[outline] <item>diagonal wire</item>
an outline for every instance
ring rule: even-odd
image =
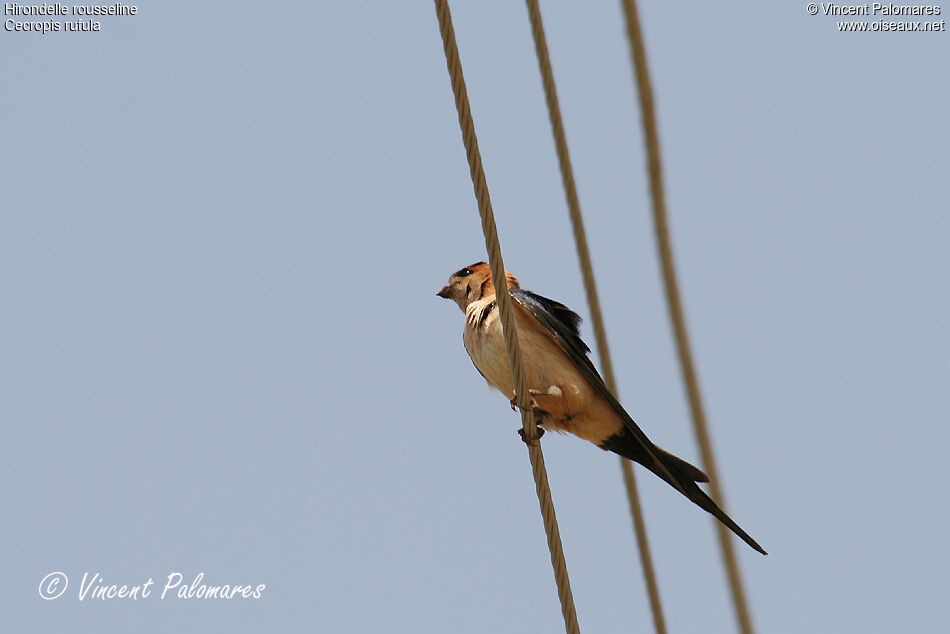
[[[618,395],[607,338],[588,246],[561,114],[538,0],[526,0],[543,85],[573,231],[599,356],[606,385],[614,395]],[[666,634],[666,628],[658,586],[641,505],[631,461],[621,457],[620,463],[635,531],[636,538],[655,628],[657,634]]]
[[[622,0],[635,75],[639,95],[648,161],[651,194],[657,243],[670,317],[673,327],[683,379],[686,387],[696,435],[705,471],[709,475],[711,497],[725,510],[724,500],[709,434],[685,324],[685,319],[676,277],[666,211],[657,126],[652,89],[646,60],[644,43],[635,0]],[[715,522],[740,631],[744,634],[752,634],[753,628],[731,535],[723,524]]]
[[[486,180],[482,164],[447,0],[434,0],[448,69],[455,98],[460,126],[478,206],[506,342],[506,347],[515,387],[516,395],[522,414],[523,433],[527,445],[560,601],[566,630],[570,634],[580,634],[556,517],[533,413],[528,405],[528,389],[514,315],[507,288],[505,271]]]

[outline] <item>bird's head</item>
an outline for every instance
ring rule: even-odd
[[[456,272],[450,277],[449,282],[436,294],[440,297],[455,301],[460,308],[464,312],[469,304],[496,295],[489,265],[483,261],[468,266]],[[505,270],[508,289],[515,289],[519,288],[517,277]]]

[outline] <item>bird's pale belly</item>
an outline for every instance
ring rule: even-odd
[[[573,363],[548,336],[520,326],[519,334],[528,387],[543,392],[556,385],[562,392],[564,409],[543,417],[540,422],[545,428],[572,433],[582,438],[598,444],[618,431],[622,424],[602,399],[596,398],[590,385]],[[463,337],[465,347],[475,365],[491,386],[499,390],[510,400],[514,395],[514,387],[502,329],[496,311],[476,329],[471,322],[467,322]]]

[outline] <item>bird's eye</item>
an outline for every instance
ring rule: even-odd
[[[456,277],[463,278],[472,275],[473,272],[469,269],[468,268],[464,268],[459,271],[455,274]]]

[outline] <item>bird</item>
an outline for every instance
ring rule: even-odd
[[[697,484],[710,481],[708,476],[699,468],[659,447],[651,441],[608,388],[588,356],[590,350],[579,335],[580,316],[562,303],[520,288],[519,280],[506,269],[505,277],[514,312],[530,396],[530,405],[542,434],[545,429],[569,433],[642,465],[676,489],[688,499],[712,515],[751,547],[765,556],[766,551],[725,513]],[[464,346],[476,368],[489,385],[508,397],[512,408],[517,405],[491,270],[487,262],[479,261],[455,272],[436,296],[454,301],[465,315]]]

